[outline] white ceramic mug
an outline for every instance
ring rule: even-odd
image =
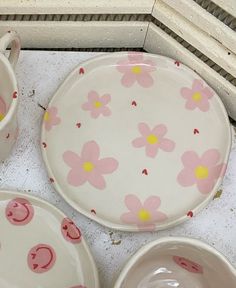
[[[0,100],[0,160],[3,160],[9,155],[14,144],[18,133],[17,115],[18,97],[18,92],[17,83],[14,71],[14,69],[18,59],[20,50],[20,40],[18,35],[13,31],[8,31],[0,40]],[[11,44],[11,49],[10,54],[8,59],[4,54],[6,49]]]

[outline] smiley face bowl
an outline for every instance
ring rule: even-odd
[[[19,288],[43,288],[99,288],[97,271],[93,259],[78,227],[68,218],[61,212],[53,206],[39,199],[24,194],[4,191],[0,191],[0,232],[0,267],[0,288],[7,288],[12,287]]]
[[[227,259],[216,250],[210,246],[200,241],[188,238],[174,238],[165,238],[149,243],[138,251],[128,262],[125,266],[115,284],[113,288],[160,288],[178,287],[185,288],[211,288],[236,287],[236,271],[227,260]]]

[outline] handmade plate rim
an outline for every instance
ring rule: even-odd
[[[114,288],[121,288],[121,285],[127,275],[127,274],[136,262],[144,255],[149,252],[152,248],[160,246],[167,243],[170,244],[174,244],[179,243],[177,244],[191,245],[200,248],[213,254],[217,256],[227,267],[236,277],[236,271],[235,269],[226,256],[225,256],[219,251],[215,248],[205,242],[204,241],[193,238],[187,237],[182,237],[168,236],[166,237],[162,237],[159,239],[150,242],[139,249],[130,257],[123,267],[114,284]]]
[[[0,202],[1,200],[1,195],[5,194],[6,195],[10,195],[12,199],[15,197],[19,198],[20,197],[24,198],[28,200],[32,200],[36,202],[37,203],[45,205],[43,206],[49,208],[49,213],[51,208],[56,214],[57,214],[63,217],[67,217],[67,215],[58,208],[49,202],[48,202],[40,197],[32,195],[31,195],[21,192],[10,190],[5,190],[7,189],[3,190],[0,190]],[[88,259],[91,264],[91,267],[94,279],[95,284],[95,288],[100,288],[98,273],[98,272],[92,253],[91,253],[88,245],[84,238],[83,233],[80,245],[82,245],[84,249],[88,256]]]
[[[80,213],[100,224],[108,228],[120,231],[135,232],[140,232],[136,226],[125,224],[120,224],[109,221],[102,218],[87,211],[73,201],[63,192],[63,188],[57,183],[56,179],[57,179],[51,169],[50,162],[47,157],[47,153],[45,148],[40,144],[42,156],[46,167],[46,170],[49,177],[54,179],[53,185],[55,189],[71,207]],[[74,74],[81,68],[85,68],[97,62],[101,63],[102,60],[118,55],[127,55],[129,52],[134,53],[140,53],[135,51],[124,51],[120,52],[107,53],[100,55],[95,56],[76,65],[73,69],[65,78],[54,93],[47,106],[48,107],[64,89],[68,82],[70,82]],[[228,136],[225,142],[227,141],[229,142],[226,144],[227,148],[225,153],[225,157],[221,160],[227,164],[229,159],[232,143],[232,127],[231,127],[226,109],[221,99],[212,87],[211,89],[215,92],[214,96],[219,105],[219,107],[222,113],[222,118],[224,118],[227,127],[225,127],[228,131]],[[197,214],[210,203],[222,182],[222,178],[218,178],[215,184],[214,188],[203,201],[190,211],[195,215]],[[159,231],[176,226],[188,220],[189,216],[187,214],[182,216],[167,223],[161,224],[155,222],[155,229],[152,231]],[[144,52],[139,52],[145,55],[160,59],[164,59],[168,61],[175,61],[174,59],[169,57],[157,54],[148,53]],[[204,79],[204,78],[181,62],[181,67],[186,70],[204,80],[208,84]],[[43,126],[43,117],[41,123],[41,134],[40,143],[43,144],[45,137],[45,130]],[[80,78],[77,79],[80,81]]]

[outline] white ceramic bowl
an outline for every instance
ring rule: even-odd
[[[236,271],[223,255],[210,246],[200,241],[188,238],[182,238],[168,237],[152,242],[140,249],[128,262],[125,266],[115,284],[113,288],[168,288],[172,287],[179,288],[219,288],[226,287],[231,288],[236,287]]]
[[[18,132],[17,117],[18,95],[18,91],[16,78],[14,72],[14,68],[17,62],[19,54],[20,48],[20,40],[15,31],[8,31],[0,40],[0,100],[0,160],[4,160],[9,154],[15,142]],[[3,53],[11,43],[11,50],[10,55],[8,60]]]

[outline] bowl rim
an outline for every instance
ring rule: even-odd
[[[227,258],[220,252],[215,248],[208,244],[200,240],[188,237],[163,237],[161,238],[153,241],[147,244],[134,253],[134,255],[129,259],[128,260],[122,269],[121,272],[115,282],[113,287],[116,288],[121,288],[122,283],[125,279],[130,270],[133,266],[141,257],[147,253],[153,248],[157,246],[161,246],[163,244],[177,244],[175,243],[191,245],[202,249],[209,252],[210,253],[215,255],[219,260],[223,262],[232,274],[236,277],[236,270]]]
[[[13,89],[12,94],[15,90],[16,91],[18,95],[18,87],[16,77],[13,68],[7,58],[1,53],[0,54],[0,60],[3,64],[6,70],[2,72],[4,73],[8,73],[10,77],[10,79],[13,85]],[[11,122],[13,117],[16,113],[18,104],[18,98],[20,97],[17,97],[11,101],[10,105],[5,117],[4,118],[0,123],[0,131],[1,131]]]

